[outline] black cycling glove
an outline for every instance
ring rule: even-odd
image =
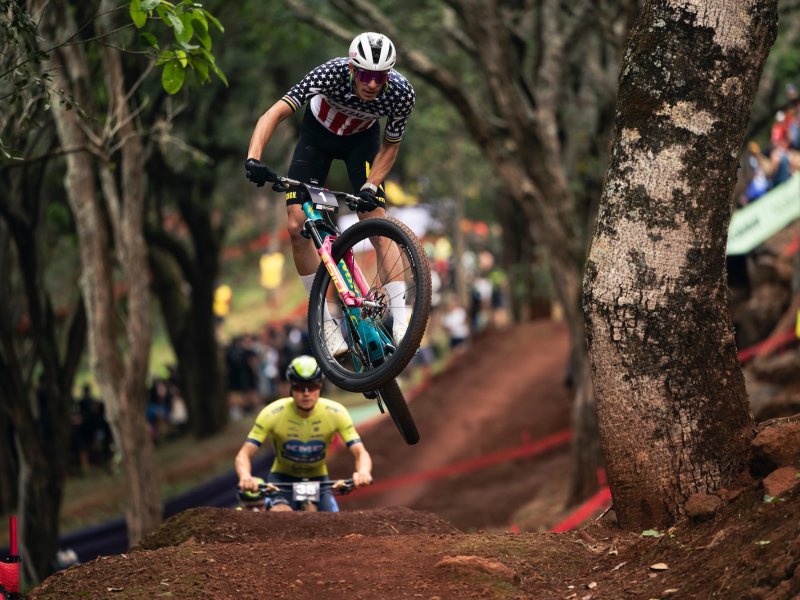
[[[362,189],[357,195],[361,201],[358,207],[358,212],[371,212],[378,207],[385,207],[385,199],[378,196],[369,189]]]
[[[257,187],[262,187],[267,182],[275,182],[277,178],[276,174],[268,167],[260,162],[259,160],[252,158],[248,158],[245,163],[246,173],[246,177],[251,181],[257,185]]]

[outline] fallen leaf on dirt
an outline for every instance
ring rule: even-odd
[[[124,588],[109,587],[108,586],[107,591],[112,592],[120,592],[124,590]]]
[[[678,593],[679,590],[676,588],[671,588],[664,590],[662,593],[662,597],[672,595]]]
[[[650,568],[655,571],[660,571],[667,570],[669,566],[665,563],[657,563],[652,565],[651,564]]]
[[[619,569],[627,563],[627,561],[623,561],[611,569],[611,571],[614,571]]]
[[[597,583],[595,582],[590,582],[587,586],[588,589],[593,589],[597,587]]]
[[[351,533],[344,536],[343,535],[343,539],[351,540],[355,540],[362,539],[365,537],[363,534],[357,533]]]

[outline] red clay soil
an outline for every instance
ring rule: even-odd
[[[614,529],[613,513],[581,530],[564,533],[504,533],[513,521],[533,530],[547,528],[563,516],[563,501],[569,473],[568,447],[562,446],[542,454],[451,474],[429,481],[343,498],[341,514],[239,512],[225,509],[192,509],[174,517],[129,554],[99,559],[53,575],[31,594],[30,598],[266,598],[463,599],[481,598],[532,599],[765,598],[777,600],[800,598],[800,499],[796,491],[777,501],[764,503],[761,482],[745,477],[712,519],[701,523],[684,522],[655,538]],[[548,323],[537,323],[486,336],[410,404],[422,437],[418,446],[406,446],[388,420],[361,432],[374,460],[376,485],[499,452],[568,428],[568,394],[563,385],[567,342],[564,328]],[[332,459],[332,476],[348,476],[353,462],[345,450]]]

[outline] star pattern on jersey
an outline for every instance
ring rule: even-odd
[[[315,96],[319,94],[344,106],[364,113],[374,118],[388,117],[384,138],[391,141],[399,141],[403,134],[407,120],[414,106],[416,97],[413,88],[406,78],[395,70],[390,71],[388,85],[374,100],[364,101],[358,98],[353,89],[348,66],[349,58],[335,58],[313,69],[297,84],[290,89],[284,97],[288,99],[295,110]]]

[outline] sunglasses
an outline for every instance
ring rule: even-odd
[[[320,383],[308,383],[299,385],[297,384],[292,385],[292,391],[311,392],[320,390],[322,386]]]
[[[357,80],[363,83],[368,83],[374,79],[379,85],[381,85],[387,82],[389,77],[389,71],[375,71],[356,68],[355,71],[355,76]]]

